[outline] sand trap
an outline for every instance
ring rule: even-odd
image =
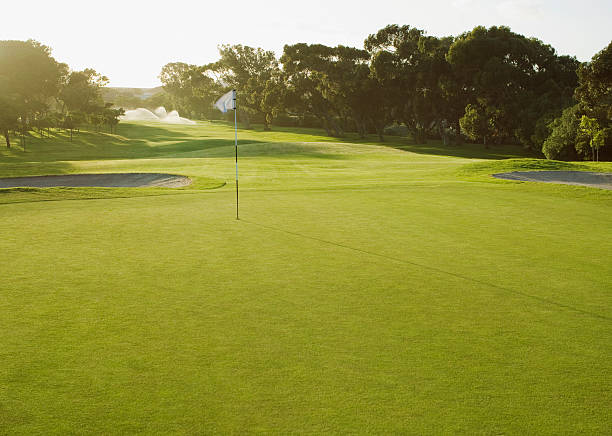
[[[575,171],[527,171],[523,172],[516,172],[493,174],[493,177],[509,180],[538,182],[562,184],[585,186],[593,187],[603,189],[612,190],[612,173],[602,173]]]
[[[177,175],[154,173],[112,173],[110,174],[82,174],[41,176],[8,178],[0,178],[0,188],[31,187],[37,187],[41,188],[52,187],[162,187],[175,188],[190,185],[192,181],[188,177]]]

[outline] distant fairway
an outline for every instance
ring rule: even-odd
[[[414,145],[390,138],[388,144],[325,137],[315,130],[240,131],[241,221],[234,220],[232,128],[220,122],[194,125],[120,124],[117,136],[82,132],[74,141],[33,139],[24,151],[0,149],[0,177],[82,173],[166,173],[188,176],[194,184],[179,188],[64,188],[0,190],[0,434],[240,433],[519,434],[609,434],[612,422],[612,192],[584,187],[497,180],[490,173],[557,169],[611,172],[612,164],[568,163],[532,160],[513,147]]]

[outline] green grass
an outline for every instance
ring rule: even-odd
[[[523,169],[572,169],[612,171],[612,164],[565,163],[536,160],[513,147],[414,145],[399,138],[381,146],[372,139],[331,139],[314,130],[240,131],[241,221],[234,220],[232,127],[219,123],[203,123],[196,126],[120,125],[117,136],[81,132],[72,143],[33,138],[25,150],[0,151],[0,176],[133,171],[161,171],[191,176],[195,184],[183,189],[0,189],[0,332],[0,434],[240,433],[517,434],[610,434],[612,400],[612,192],[583,187],[496,180],[488,174]]]

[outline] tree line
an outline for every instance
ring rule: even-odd
[[[267,131],[274,124],[282,126],[316,126],[324,128],[329,136],[342,136],[347,132],[356,132],[361,136],[375,132],[382,142],[386,134],[406,129],[417,143],[439,138],[446,144],[457,144],[464,140],[492,144],[507,143],[520,145],[542,153],[549,159],[612,159],[612,43],[594,56],[591,62],[581,63],[574,57],[557,55],[555,49],[539,40],[518,34],[503,26],[477,27],[458,36],[438,37],[430,36],[423,30],[408,26],[390,25],[366,37],[363,48],[300,43],[286,46],[279,60],[272,51],[240,45],[223,45],[219,47],[220,59],[216,62],[201,66],[178,62],[165,65],[161,70],[160,79],[173,107],[193,118],[212,119],[219,117],[212,106],[216,98],[232,87],[239,90],[239,118],[248,128],[252,121],[262,123]]]
[[[69,130],[71,139],[74,132],[84,123],[92,125],[98,130],[107,126],[112,133],[124,111],[102,101],[100,90],[108,83],[108,78],[91,69],[80,71],[73,71],[64,63],[60,63],[52,57],[50,48],[34,40],[27,41],[0,41],[0,133],[4,136],[7,148],[11,148],[11,134],[19,136],[24,146],[27,134],[32,131],[38,131],[41,136],[50,136],[52,127]]]

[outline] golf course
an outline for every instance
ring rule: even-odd
[[[567,171],[612,172],[612,162],[566,162],[540,159],[518,146],[468,144],[444,146],[439,139],[416,145],[410,138],[388,136],[382,144],[375,135],[332,138],[316,128],[239,129],[240,220],[236,219],[233,123],[200,121],[194,126],[122,121],[112,135],[84,128],[73,136],[56,128],[49,139],[32,133],[24,150],[17,138],[12,148],[0,148],[0,178],[81,174],[167,174],[188,177],[191,183],[175,187],[0,188],[0,434],[423,434],[610,434],[612,417],[612,189],[496,179],[492,174],[520,171]]]

